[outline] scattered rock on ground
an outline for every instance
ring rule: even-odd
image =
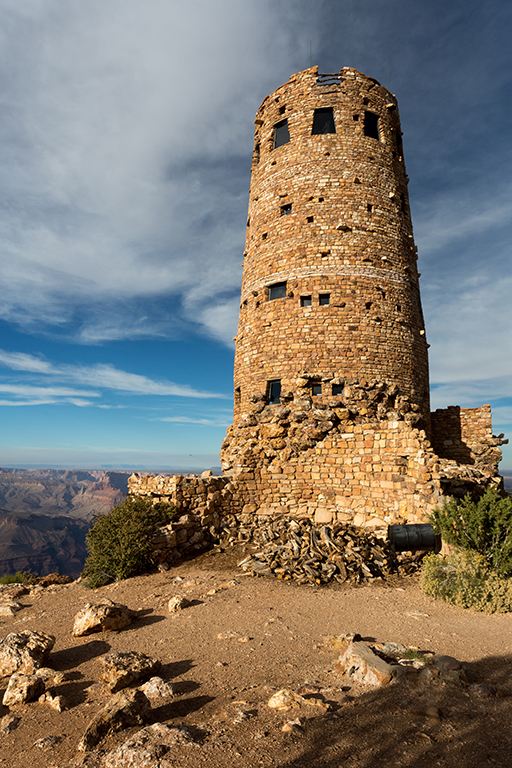
[[[172,683],[165,682],[161,677],[156,676],[153,677],[144,684],[139,687],[149,699],[172,697],[176,694],[175,688]]]
[[[10,678],[7,689],[4,694],[2,702],[4,706],[10,707],[19,705],[27,702],[36,700],[44,691],[45,686],[43,680],[39,677],[35,675],[20,673],[14,673]]]
[[[168,609],[170,613],[174,613],[187,607],[190,606],[190,601],[183,596],[178,595],[170,599],[168,605]]]
[[[55,637],[41,632],[34,632],[27,629],[19,633],[10,633],[0,641],[0,678],[9,676],[15,672],[31,674],[44,664],[55,642]]]
[[[3,601],[8,599],[15,600],[20,597],[28,594],[29,590],[27,586],[19,583],[11,583],[13,584],[0,585],[0,600]]]
[[[151,658],[143,653],[135,651],[112,653],[102,656],[102,669],[99,679],[103,686],[108,690],[113,693],[125,688],[133,683],[137,683],[149,677],[159,670],[161,666],[160,661]]]
[[[87,603],[78,613],[75,617],[72,633],[75,637],[82,636],[97,632],[117,630],[123,629],[131,623],[137,613],[123,605],[117,604],[107,599],[103,603],[94,605]]]
[[[61,696],[54,696],[48,692],[39,697],[38,702],[42,704],[46,703],[53,709],[58,712],[62,712],[63,710],[67,708],[65,699]]]
[[[66,678],[65,674],[59,671],[57,671],[48,667],[40,667],[34,672],[37,676],[42,678],[46,686],[51,685],[58,685],[62,683]]]
[[[18,725],[21,719],[21,718],[10,713],[3,716],[0,720],[0,734],[6,734],[14,730]]]
[[[11,600],[0,603],[0,616],[13,616],[22,609],[21,605],[14,601]]]
[[[377,686],[381,686],[389,684],[393,678],[394,674],[393,667],[374,653],[369,646],[362,642],[355,642],[350,644],[346,650],[340,656],[336,665],[336,671],[342,674],[346,674],[351,676],[357,681],[363,684]]]
[[[120,692],[114,695],[104,707],[89,724],[78,746],[79,751],[86,752],[93,749],[105,735],[137,725],[143,725],[148,719],[150,712],[150,703],[142,691],[135,689]]]
[[[103,759],[102,768],[125,768],[125,766],[133,766],[139,768],[158,768],[160,759],[169,752],[172,746],[178,744],[195,744],[194,740],[189,729],[184,726],[174,727],[160,723],[156,723],[141,730],[117,748],[106,755]]]

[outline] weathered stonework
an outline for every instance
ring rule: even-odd
[[[332,400],[332,387],[348,378],[373,379],[398,386],[403,397],[418,405],[424,425],[429,425],[429,399],[427,347],[419,293],[416,248],[414,244],[407,192],[408,181],[402,155],[401,131],[396,98],[374,80],[346,67],[325,85],[315,67],[294,75],[263,102],[257,115],[239,325],[236,340],[235,371],[235,424],[239,421],[254,396],[266,398],[268,381],[280,379],[282,392],[297,398],[302,377],[322,388],[315,402]],[[315,110],[332,110],[334,133],[312,134]],[[286,118],[290,140],[274,149],[275,126]],[[269,287],[285,281],[286,296],[271,300]],[[373,115],[373,137],[367,123],[367,115]]]
[[[502,438],[493,436],[489,406],[467,409],[452,407],[430,414],[427,344],[420,299],[416,249],[413,239],[397,99],[375,80],[347,67],[335,75],[324,76],[314,67],[298,73],[264,100],[257,114],[243,278],[234,370],[234,419],[221,449],[224,478],[130,478],[130,492],[172,500],[184,515],[162,535],[162,553],[174,546],[201,546],[225,525],[234,529],[250,519],[281,515],[308,517],[319,523],[348,522],[382,530],[388,523],[421,521],[447,494],[459,495],[501,481],[497,474]]]

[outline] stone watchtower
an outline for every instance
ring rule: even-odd
[[[315,67],[296,74],[265,100],[257,113],[241,302],[234,371],[234,420],[220,454],[225,473],[232,477],[231,489],[245,513],[307,515],[322,523],[336,519],[376,525],[397,521],[422,519],[447,489],[440,456],[456,467],[449,478],[464,476],[468,464],[474,465],[469,475],[481,474],[485,482],[496,475],[500,452],[491,429],[490,409],[449,409],[430,414],[427,345],[419,292],[416,249],[413,239],[397,99],[376,81],[348,67],[333,75],[320,75]]]
[[[428,361],[409,206],[398,109],[395,97],[373,79],[348,68],[333,76],[318,76],[316,67],[297,74],[264,101],[257,114],[241,303],[235,362],[235,425],[254,397],[268,397],[272,404],[304,395],[304,378],[315,403],[341,405],[346,379],[378,380],[388,386],[395,385],[410,403],[416,403],[425,427],[429,421]]]
[[[447,494],[461,496],[501,482],[497,473],[502,439],[492,435],[490,406],[465,409],[453,406],[430,413],[427,345],[422,314],[397,103],[395,97],[373,79],[347,67],[334,75],[319,75],[316,66],[294,76],[264,101],[257,114],[241,302],[234,371],[234,423],[228,430],[220,453],[225,477],[131,476],[129,493],[172,501],[182,514],[174,530],[165,535],[158,561],[173,561],[179,549],[200,548],[218,526],[240,524],[239,537],[256,515],[264,526],[268,515],[308,516],[320,524],[338,521],[384,530],[388,523],[420,521]]]

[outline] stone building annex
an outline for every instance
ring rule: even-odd
[[[397,99],[374,79],[347,67],[332,75],[321,75],[315,66],[297,74],[265,99],[257,113],[242,287],[234,369],[234,419],[221,449],[224,477],[131,477],[130,492],[168,498],[200,523],[235,514],[242,522],[256,515],[308,517],[319,523],[348,522],[372,528],[394,523],[420,521],[447,494],[461,495],[475,487],[497,482],[502,439],[492,435],[490,406],[465,409],[454,406],[431,413],[429,403],[428,347],[420,300],[417,252],[413,237]]]

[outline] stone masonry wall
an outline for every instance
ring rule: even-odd
[[[450,406],[445,409],[438,409],[431,414],[432,432],[432,442],[437,453],[441,459],[451,460],[463,465],[469,465],[491,476],[497,475],[501,452],[499,446],[508,442],[502,439],[503,435],[493,436],[491,416],[491,409],[488,404],[477,408],[461,408],[457,406]]]
[[[155,563],[172,563],[183,555],[204,549],[211,544],[234,515],[241,512],[241,502],[234,495],[235,487],[230,478],[213,476],[210,470],[200,476],[164,475],[152,476],[135,473],[128,479],[128,493],[157,501],[171,502],[177,508],[177,515],[174,521],[158,529],[153,539],[153,559]]]
[[[427,346],[420,300],[416,248],[413,241],[397,99],[373,79],[346,67],[326,82],[315,67],[296,74],[264,101],[257,114],[241,301],[234,370],[235,404],[234,420],[236,425],[254,397],[266,398],[269,381],[279,380],[285,400],[298,396],[303,377],[315,388],[315,402],[325,404],[337,396],[341,406],[340,378],[375,379],[399,387],[402,395],[417,406],[424,425],[428,430],[429,404]],[[314,113],[318,110],[332,109],[335,133],[313,134]],[[287,119],[289,141],[274,147],[275,126]],[[365,126],[367,113],[375,119],[378,136],[369,136]],[[269,291],[277,283],[286,283],[286,295],[273,299]]]
[[[319,524],[346,522],[385,532],[388,524],[420,522],[447,495],[477,494],[490,483],[498,484],[501,436],[493,437],[489,405],[470,409],[452,407],[430,414],[427,345],[420,299],[416,249],[413,238],[397,102],[395,97],[375,80],[347,67],[335,75],[321,76],[316,66],[296,74],[264,100],[257,114],[239,322],[234,367],[234,420],[222,445],[221,462],[225,476],[130,477],[129,493],[173,501],[180,517],[155,535],[155,560],[168,563],[184,552],[204,547],[226,527],[242,534],[243,526],[281,516],[312,519]]]

